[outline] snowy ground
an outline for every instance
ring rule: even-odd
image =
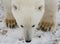
[[[16,27],[15,29],[6,28],[5,24],[4,23],[4,18],[6,13],[5,13],[3,8],[1,4],[3,2],[0,2],[0,44],[60,44],[60,11],[58,12],[59,14],[57,17],[57,20],[58,24],[57,29],[53,32],[44,32],[35,30],[33,35],[37,35],[34,37],[33,38],[31,43],[26,43],[23,38],[23,30],[20,30],[20,29]]]

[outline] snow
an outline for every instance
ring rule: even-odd
[[[33,35],[32,40],[30,43],[26,43],[23,38],[24,38],[23,34],[23,30],[21,30],[21,29],[17,27],[13,29],[8,28],[5,26],[4,19],[6,15],[4,14],[6,14],[4,9],[3,8],[2,4],[1,3],[2,0],[0,0],[0,44],[60,44],[60,15],[57,16],[57,20],[58,24],[57,29],[53,32],[44,32],[36,30],[33,31]],[[60,10],[58,13],[60,14]]]

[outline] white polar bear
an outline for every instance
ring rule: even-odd
[[[6,22],[7,26],[14,27],[16,24],[17,21],[17,25],[21,28],[19,29],[23,29],[24,30],[25,38],[26,42],[30,42],[32,39],[31,34],[32,36],[32,30],[34,29],[39,29],[37,30],[41,29],[43,31],[48,31],[53,30],[56,26],[56,17],[58,9],[57,6],[57,0],[4,0],[3,3],[4,6],[7,11],[7,13]],[[36,27],[38,26],[38,28]],[[38,25],[38,24],[39,24],[40,25]]]

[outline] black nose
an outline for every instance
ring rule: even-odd
[[[27,43],[30,43],[32,41],[30,40],[26,40]]]

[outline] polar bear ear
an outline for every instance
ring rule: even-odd
[[[17,6],[15,5],[13,5],[14,10],[17,10]]]
[[[38,10],[41,10],[42,8],[42,6],[40,6],[39,5]]]

